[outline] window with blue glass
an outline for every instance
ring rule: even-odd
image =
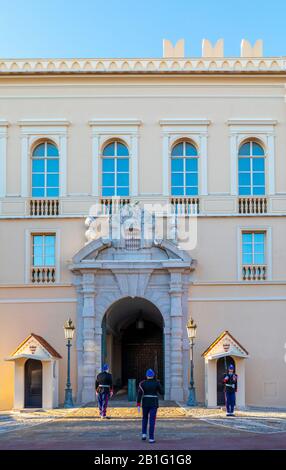
[[[102,157],[102,196],[106,197],[119,196],[129,196],[129,152],[127,146],[119,141],[113,141],[104,147]]]
[[[254,141],[249,141],[240,146],[239,150],[238,167],[239,189],[239,195],[244,196],[252,195],[253,196],[265,195],[265,153],[263,147],[258,143]]]
[[[242,265],[266,265],[265,254],[265,232],[243,232],[242,235]]]
[[[36,234],[32,236],[33,247],[32,248],[32,262],[34,267],[46,267],[55,266],[55,247],[56,239],[55,234]]]
[[[59,154],[58,149],[55,144],[48,142],[43,142],[36,146],[32,154],[32,197],[49,197],[51,198],[59,196]]]
[[[198,153],[196,147],[191,143],[187,141],[183,141],[174,146],[171,153],[171,194],[174,196],[193,196],[198,195]]]

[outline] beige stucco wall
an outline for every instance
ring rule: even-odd
[[[175,118],[206,118],[210,120],[208,144],[208,177],[210,194],[224,194],[230,191],[229,129],[226,121],[233,118],[277,119],[275,145],[276,161],[276,193],[286,193],[286,182],[283,176],[286,172],[286,163],[283,157],[286,140],[284,129],[285,121],[284,82],[283,78],[200,78],[191,77],[134,79],[130,78],[85,78],[69,78],[15,79],[10,80],[2,78],[0,91],[1,117],[11,123],[8,130],[9,137],[7,155],[7,194],[16,195],[20,193],[21,146],[20,129],[17,123],[20,119],[64,118],[71,122],[68,132],[68,164],[67,187],[71,197],[88,195],[91,191],[91,173],[92,151],[91,133],[88,123],[91,118],[136,118],[141,120],[139,150],[139,193],[158,194],[162,193],[162,179],[157,176],[162,173],[162,147],[160,119]]]
[[[32,332],[45,338],[57,351],[63,357],[59,361],[59,401],[63,404],[66,378],[67,350],[64,335],[63,325],[69,316],[75,321],[76,302],[70,301],[58,303],[51,302],[51,299],[59,297],[63,299],[75,297],[72,289],[50,288],[40,288],[40,292],[31,295],[31,289],[22,289],[13,292],[9,289],[0,289],[2,298],[4,293],[5,298],[13,299],[18,303],[0,303],[1,328],[0,339],[0,409],[7,409],[12,408],[13,404],[14,384],[14,363],[4,361],[28,335]],[[71,378],[74,392],[76,392],[76,377],[75,346],[71,350]],[[40,295],[42,299],[47,299],[47,302],[41,301],[40,303],[28,302],[22,303],[19,298],[35,298]]]
[[[204,364],[201,354],[222,331],[228,329],[251,354],[246,363],[246,403],[264,406],[286,406],[285,344],[286,224],[286,163],[285,154],[286,138],[285,89],[283,77],[194,77],[138,77],[44,77],[0,78],[0,119],[8,120],[7,159],[7,197],[0,202],[0,410],[10,408],[13,402],[13,364],[3,361],[31,331],[42,336],[64,357],[60,362],[60,402],[63,402],[66,373],[66,350],[62,326],[70,315],[75,322],[76,294],[68,267],[69,260],[85,243],[83,217],[96,198],[91,197],[92,179],[92,143],[89,119],[140,119],[138,150],[138,198],[162,199],[163,181],[162,134],[159,119],[202,118],[212,121],[208,127],[208,195],[201,198],[202,215],[198,222],[198,245],[191,253],[198,263],[191,280],[189,308],[198,325],[198,334],[195,350],[195,373],[199,401],[204,401]],[[25,218],[25,201],[20,197],[21,185],[21,144],[19,119],[64,119],[69,121],[67,145],[67,195],[62,202],[62,217],[45,219]],[[275,194],[270,205],[280,216],[235,217],[236,198],[231,197],[230,147],[228,119],[277,119],[275,130]],[[59,235],[60,274],[59,285],[43,287],[25,285],[30,260],[26,251],[26,233],[38,230],[56,230]],[[270,259],[272,267],[272,278],[263,284],[242,284],[238,275],[239,252],[238,243],[238,230],[243,227],[271,229]],[[76,361],[73,347],[72,352],[72,385],[76,393]],[[224,213],[224,217],[212,217],[212,213]],[[50,301],[57,298],[61,301]]]

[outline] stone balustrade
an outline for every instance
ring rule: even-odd
[[[29,202],[29,212],[30,216],[48,216],[46,217],[54,216],[58,216],[59,214],[59,200],[57,199],[31,199]]]
[[[30,277],[30,281],[35,284],[44,284],[55,283],[56,279],[56,271],[55,267],[40,267],[32,266],[31,268]]]
[[[261,197],[250,196],[246,197],[240,197],[238,201],[239,209],[239,214],[263,214],[267,213],[267,198],[263,196]]]
[[[130,203],[130,199],[128,198],[102,198],[100,201],[101,206],[101,210],[103,214],[103,215],[107,215],[111,214],[118,213],[120,209],[121,208],[125,205]]]
[[[266,280],[267,276],[267,270],[266,265],[243,265],[242,268],[242,279],[245,281],[262,281]]]
[[[197,197],[172,197],[170,201],[171,203],[174,207],[175,213],[178,215],[195,215],[199,213],[199,198]]]

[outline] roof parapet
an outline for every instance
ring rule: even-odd
[[[184,47],[185,43],[184,39],[181,39],[177,41],[175,45],[173,45],[171,41],[166,39],[163,39],[163,57],[166,58],[184,58]]]
[[[202,57],[215,58],[223,58],[224,56],[224,41],[223,39],[219,39],[214,45],[207,39],[203,39],[202,44]]]
[[[250,42],[246,39],[242,39],[241,44],[241,57],[254,58],[264,57],[263,56],[263,40],[260,39],[255,42],[254,46],[251,46]]]

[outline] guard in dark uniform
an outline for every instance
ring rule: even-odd
[[[234,413],[234,409],[236,400],[237,384],[238,378],[236,374],[234,372],[234,366],[231,364],[228,369],[228,373],[224,375],[223,384],[224,382],[225,394],[226,412],[226,416],[235,416]]]
[[[137,404],[138,410],[140,413],[141,399],[143,412],[142,419],[142,440],[146,441],[147,435],[148,417],[149,419],[149,443],[155,443],[154,434],[156,417],[157,411],[159,404],[158,394],[163,394],[162,388],[159,381],[155,379],[155,373],[152,369],[148,369],[146,373],[146,380],[141,381],[139,385],[137,397]]]
[[[96,394],[98,399],[98,403],[100,415],[101,419],[110,419],[106,415],[107,408],[109,399],[113,394],[113,385],[112,376],[109,372],[109,368],[108,364],[104,364],[102,372],[97,375],[95,387],[96,389]]]

